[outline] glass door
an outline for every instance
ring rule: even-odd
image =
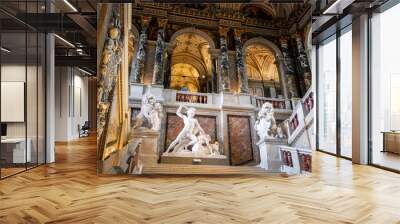
[[[340,48],[340,55],[339,59],[340,65],[340,100],[340,130],[340,156],[348,158],[352,158],[352,29],[351,25],[341,31],[340,40],[339,38]]]
[[[400,20],[400,4],[398,4],[379,14],[374,14],[371,20],[371,69],[370,86],[371,90],[370,101],[370,139],[371,143],[370,156],[370,162],[374,165],[393,170],[400,171],[400,102],[399,98],[400,94],[400,71],[398,55],[400,51],[400,33],[397,27]]]
[[[318,84],[317,91],[318,104],[317,108],[318,112],[317,139],[317,149],[323,151],[333,154],[336,154],[337,148],[337,126],[336,119],[337,115],[336,111],[337,91],[336,82],[337,84],[336,60],[337,62],[336,54],[337,50],[336,41],[336,34],[323,42],[319,45],[317,50],[318,58],[317,80]]]

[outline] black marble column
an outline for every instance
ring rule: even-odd
[[[293,60],[290,55],[290,50],[288,44],[288,37],[284,37],[280,39],[280,43],[282,51],[283,57],[283,61],[285,69],[286,79],[287,83],[288,97],[291,98],[295,97],[299,97],[299,92],[297,86],[296,73],[295,66]]]
[[[220,73],[220,89],[221,91],[230,92],[230,88],[229,67],[228,49],[227,44],[227,36],[228,28],[226,27],[221,27],[219,28],[220,38],[220,52],[221,56]]]
[[[295,37],[296,43],[298,56],[297,58],[297,62],[299,69],[299,70],[302,74],[301,73],[302,79],[302,86],[301,91],[302,89],[302,94],[305,94],[307,90],[311,87],[311,82],[312,78],[311,75],[311,71],[308,58],[304,48],[304,44],[300,34],[296,34],[296,39]]]
[[[147,34],[148,26],[150,21],[150,17],[142,17],[142,28],[140,33],[138,45],[138,49],[135,57],[132,58],[132,66],[131,73],[129,79],[130,82],[137,83],[141,83],[144,73],[144,67],[146,55],[146,45],[148,36]]]
[[[236,62],[237,72],[238,76],[240,93],[248,93],[248,78],[244,65],[243,48],[241,38],[241,36],[243,32],[241,29],[235,29],[235,42],[236,58]]]
[[[217,66],[218,56],[211,53],[211,67],[212,71],[211,84],[211,92],[216,93],[218,92],[218,81]]]
[[[164,81],[163,70],[164,59],[165,39],[165,28],[167,21],[167,19],[157,19],[159,27],[157,34],[157,40],[156,45],[155,58],[152,83],[154,85],[163,85]]]
[[[164,74],[164,88],[170,88],[171,79],[171,75],[172,57],[172,50],[167,50],[164,54],[165,59]]]

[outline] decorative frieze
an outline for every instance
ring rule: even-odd
[[[219,25],[222,26],[230,27],[235,28],[239,28],[241,27],[241,23],[240,21],[226,20],[222,19],[220,20],[219,21]]]

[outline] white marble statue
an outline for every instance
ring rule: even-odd
[[[150,119],[152,126],[151,130],[159,131],[161,128],[161,122],[163,115],[163,108],[161,104],[156,102],[153,108],[150,113]]]
[[[201,156],[210,155],[212,149],[210,144],[211,138],[209,135],[205,134],[201,134],[197,136],[197,142],[193,145],[192,150],[193,153],[197,156]]]
[[[275,137],[279,139],[283,139],[288,137],[284,134],[284,132],[282,128],[280,124],[277,128],[277,133]]]
[[[195,144],[198,141],[197,136],[199,134],[205,134],[204,130],[201,127],[198,122],[194,117],[195,117],[196,109],[191,107],[189,108],[185,106],[181,105],[178,109],[176,113],[179,117],[183,119],[184,123],[184,127],[183,128],[176,138],[169,146],[166,152],[168,153],[172,151],[173,152],[178,152],[182,150],[188,150],[188,147]],[[187,115],[182,114],[181,112],[184,107],[187,111]],[[186,140],[189,139],[189,141]]]
[[[161,127],[162,111],[162,106],[161,104],[156,102],[156,99],[154,95],[153,95],[149,92],[147,92],[147,93],[143,95],[142,100],[141,109],[139,113],[136,117],[136,121],[134,127],[132,128],[136,129],[142,127],[144,119],[150,124],[152,130],[159,131]]]
[[[275,137],[273,131],[276,127],[276,122],[274,116],[273,105],[267,102],[262,105],[262,107],[258,114],[258,116],[255,124],[255,128],[256,132],[260,139],[257,144],[261,143],[267,139],[274,139]]]

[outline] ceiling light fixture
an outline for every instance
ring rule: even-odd
[[[63,0],[65,4],[67,4],[74,12],[78,12],[78,10],[67,0]]]
[[[62,41],[66,44],[73,48],[75,48],[75,45],[65,39],[60,36],[56,34],[53,35],[58,38],[58,39]]]
[[[353,3],[356,0],[337,0],[325,10],[324,11],[322,14],[326,15],[333,14],[342,14],[344,9]]]
[[[78,71],[79,70],[84,73],[90,76],[94,75],[93,74],[85,70],[78,67]]]
[[[4,47],[1,47],[1,49],[0,47],[1,51],[3,51],[7,53],[10,53],[12,51]]]

